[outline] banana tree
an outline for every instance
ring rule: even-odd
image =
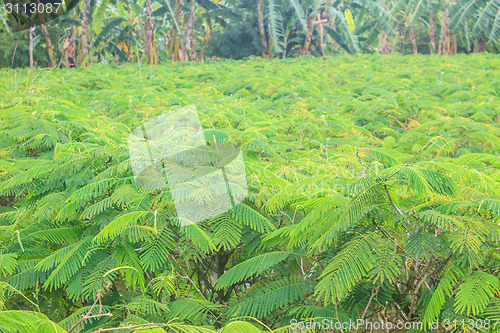
[[[475,51],[484,51],[487,43],[493,46],[500,43],[500,1],[496,0],[475,0],[469,1],[459,0],[453,8],[452,19],[451,17],[450,28],[459,32],[468,49],[471,49],[471,44],[475,42]]]
[[[167,26],[168,32],[163,32],[166,52],[169,59],[176,60],[188,60],[189,56],[189,51],[191,51],[191,56],[196,55],[196,52],[192,38],[195,20],[195,15],[199,8],[198,2],[195,0],[188,0],[188,9],[187,14],[184,8],[184,0],[162,0],[161,2],[163,6],[156,13],[157,16],[161,15],[164,18],[168,18],[173,24]]]
[[[379,3],[366,0],[336,1],[310,0],[304,1],[292,0],[277,2],[268,0],[268,21],[270,38],[275,53],[279,54],[283,53],[283,46],[286,40],[283,32],[287,32],[291,21],[294,25],[294,35],[302,38],[300,50],[296,53],[304,55],[311,52],[311,46],[316,42],[323,51],[323,39],[321,29],[325,31],[332,43],[341,46],[347,53],[357,53],[362,50],[371,50],[371,45],[382,30],[393,36],[393,27],[395,20],[392,14]],[[286,8],[290,8],[292,16],[288,17],[284,13]],[[319,29],[319,36],[316,34]]]
[[[89,42],[89,22],[92,6],[91,0],[84,0],[81,10],[82,18],[82,24],[81,37],[79,57],[79,65],[85,65],[84,61],[86,56],[90,53]]]
[[[450,24],[449,19],[456,9],[450,1],[430,0],[402,0],[397,2],[387,1],[380,2],[396,19],[394,23],[394,28],[399,31],[400,36],[404,34],[403,47],[403,54],[406,41],[406,36],[408,36],[411,44],[411,52],[414,54],[418,53],[417,43],[428,43],[430,53],[448,54],[448,55],[456,53],[456,39],[454,29]],[[417,31],[426,31],[429,36],[428,42],[423,41],[417,37]],[[439,34],[439,39],[436,41],[436,34]],[[375,38],[374,34],[369,39]],[[376,33],[375,29],[372,33]],[[381,53],[387,53],[387,49],[386,51]]]
[[[151,0],[145,0],[145,10],[146,18],[144,43],[145,41],[145,55],[148,60],[148,64],[158,64],[158,53],[155,42],[153,21],[151,5]]]
[[[257,2],[257,10],[259,13],[259,30],[262,42],[262,48],[267,51],[266,57],[272,54],[284,57],[287,55],[287,48],[293,48],[296,43],[301,44],[297,54],[305,54],[309,53],[315,28],[314,22],[317,18],[318,13],[320,13],[330,1],[320,0],[274,0],[260,1]],[[298,36],[292,44],[290,41]],[[267,24],[267,35],[264,28]],[[269,45],[266,44],[269,39]]]
[[[452,53],[451,36],[451,32],[449,24],[450,24],[449,19],[449,0],[440,0],[443,7],[443,11],[441,21],[441,30],[439,42],[438,47],[438,55],[451,55]]]
[[[92,49],[97,53],[100,60],[103,52],[114,55],[116,61],[127,61],[131,59],[139,61],[145,58],[149,64],[158,64],[158,54],[155,40],[154,31],[155,27],[153,14],[156,7],[161,6],[156,2],[149,0],[142,2],[131,0],[109,4],[109,0],[103,0],[99,7],[92,16],[92,27],[93,33],[96,37],[92,45]]]
[[[336,31],[327,27],[327,31],[336,42],[349,53],[357,53],[361,51],[372,52],[378,37],[382,34],[381,42],[388,42],[389,37],[395,37],[394,28],[396,24],[396,19],[393,11],[390,10],[382,3],[364,0],[355,0],[351,1],[337,1],[327,8],[327,9],[335,23]]]
[[[202,55],[215,25],[225,26],[228,20],[235,20],[239,18],[234,9],[221,4],[216,1],[202,0],[159,0],[162,5],[153,14],[158,20],[162,20],[163,24],[157,31],[159,36],[163,41],[165,45],[165,51],[168,59],[184,61],[199,59],[196,45],[198,40],[203,45],[200,51]]]
[[[264,9],[262,5],[262,0],[257,0],[256,4],[258,16],[259,32],[261,43],[262,57],[265,58],[268,56],[268,46],[267,37],[265,32],[264,17]]]
[[[49,58],[50,64],[52,67],[56,66],[56,61],[55,54],[53,49],[52,42],[50,35],[45,23],[41,23],[41,29],[46,45]]]
[[[412,53],[417,54],[418,52],[416,31],[417,25],[426,24],[425,19],[429,11],[430,4],[433,0],[404,0],[396,2],[388,1],[383,1],[382,4],[391,14],[396,19],[392,23],[393,25],[393,29],[399,31],[399,36],[404,35],[403,44],[403,54],[406,41],[407,32],[412,48]],[[388,41],[388,37],[385,32],[385,28],[382,36],[379,51],[380,53],[385,54],[389,53]],[[377,36],[371,33],[369,39],[373,40]],[[378,29],[374,29],[372,33],[376,33]],[[393,30],[392,37],[396,37]],[[395,41],[393,42],[393,49],[395,45]],[[431,44],[433,39],[431,34]],[[430,31],[433,31],[431,27]]]
[[[302,54],[307,54],[311,45],[311,41],[312,37],[315,27],[315,20],[320,11],[322,6],[326,6],[329,5],[330,1],[315,0],[312,5],[311,10],[305,10],[297,7],[300,5],[297,1],[293,1],[296,7],[296,15],[298,16],[302,26],[304,29],[304,23],[306,23],[306,34],[304,43],[301,51],[299,52]]]

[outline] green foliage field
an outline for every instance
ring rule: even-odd
[[[117,67],[96,66],[64,70],[0,70],[0,332],[69,332],[93,332],[99,329],[157,323],[165,325],[134,330],[138,332],[294,332],[290,319],[329,318],[338,323],[361,318],[377,322],[482,320],[484,332],[500,332],[500,324],[494,327],[495,319],[500,319],[500,96],[500,57],[488,54],[447,57],[430,56],[368,55],[315,58],[226,60],[202,63],[175,63],[149,67],[128,64]],[[196,105],[208,141],[229,141],[240,145],[245,158],[250,194],[243,204],[213,219],[181,229],[168,191],[144,190],[135,185],[129,161],[126,139],[134,128],[160,114],[187,105]],[[85,313],[94,317],[77,324]],[[91,306],[97,298],[103,305]]]

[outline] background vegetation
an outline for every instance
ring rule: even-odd
[[[68,64],[67,57],[77,58],[77,64],[125,62],[146,62],[152,64],[174,60],[203,60],[214,57],[239,59],[254,55],[283,58],[304,55],[322,56],[343,53],[412,53],[449,55],[457,53],[484,52],[498,53],[500,38],[500,5],[498,0],[306,0],[237,0],[233,1],[213,0],[82,0],[77,7],[58,19],[28,31],[13,33],[6,19],[0,20],[0,66],[29,66],[29,44],[33,51],[34,64],[42,67]]]
[[[144,66],[139,63],[59,70],[2,69],[0,89],[0,325],[1,332],[100,332],[104,329],[131,327],[129,331],[152,332],[297,332],[288,327],[291,319],[326,318],[342,322],[361,318],[373,321],[459,320],[492,320],[477,331],[498,332],[493,320],[500,318],[499,248],[500,186],[500,139],[499,78],[490,74],[499,71],[499,57],[491,54],[447,56],[365,55],[316,58],[225,60]],[[180,228],[169,192],[137,188],[130,167],[126,138],[136,126],[163,113],[192,103],[198,108],[208,142],[233,142],[241,145],[246,164],[250,192],[246,201],[230,211],[205,222]]]

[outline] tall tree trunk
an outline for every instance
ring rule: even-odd
[[[68,38],[67,35],[64,39],[63,47],[61,50],[62,53],[64,58],[65,58],[65,65],[67,69],[69,66],[69,62],[68,58],[71,56],[68,54],[68,50],[70,46],[70,38]]]
[[[89,0],[84,0],[83,5],[82,11],[83,15],[82,20],[82,31],[80,47],[79,58],[79,63],[81,66],[83,62],[85,57],[86,56],[90,53],[88,48],[89,40],[88,42],[89,26],[90,3],[91,1]]]
[[[430,13],[429,17],[430,25],[430,37],[431,53],[435,53],[437,51],[436,48],[435,33],[436,27],[436,23],[434,19],[434,10],[431,10]]]
[[[451,54],[455,55],[457,52],[457,45],[458,47],[457,38],[455,32],[452,32],[451,45]]]
[[[486,41],[484,38],[480,37],[476,40],[474,47],[474,53],[486,52]]]
[[[209,34],[206,35],[204,39],[203,45],[201,49],[199,57],[199,61],[204,62],[204,53],[207,45],[212,33],[212,26],[211,19],[208,15],[206,20],[209,28]]]
[[[445,40],[445,47],[446,55],[451,55],[451,42],[449,25],[449,21],[448,10],[446,10],[446,21]],[[448,9],[447,7],[446,9]]]
[[[379,54],[389,54],[389,38],[386,32],[384,31],[382,34],[379,45]]]
[[[145,36],[145,53],[148,58],[148,64],[152,65],[158,63],[158,57],[157,50],[154,38],[154,30],[152,13],[151,4],[150,0],[145,0],[146,9],[146,13]]]
[[[404,26],[403,33],[402,51],[402,54],[405,55],[406,38],[406,26]]]
[[[177,33],[174,27],[171,32],[172,36],[172,37],[170,41],[169,50],[169,54],[172,59],[172,61],[179,60],[180,39],[180,37]]]
[[[73,24],[71,27],[71,35],[68,39],[67,35],[64,39],[63,49],[61,50],[65,59],[65,64],[66,68],[68,68],[70,64],[69,58],[72,58],[74,64],[76,55],[75,53],[76,49],[76,28]]]
[[[412,48],[413,54],[418,54],[418,50],[416,38],[415,32],[412,24],[410,24],[409,29],[409,36],[412,44]]]
[[[441,28],[440,38],[438,52],[441,55],[445,54],[448,55],[450,54],[450,40],[449,19],[449,11],[448,6],[445,6],[443,13]]]
[[[305,37],[305,41],[302,49],[297,53],[304,55],[309,53],[309,50],[311,46],[312,38],[314,32],[315,26],[315,19],[316,19],[320,9],[320,7],[317,7],[317,8],[313,10],[309,17],[307,19],[307,32]],[[325,5],[329,7],[329,2],[327,1]]]
[[[71,25],[71,36],[69,42],[69,47],[67,51],[67,58],[72,57],[76,65],[77,54],[76,41],[77,34],[75,25]],[[67,66],[69,66],[68,62],[67,61]]]
[[[264,25],[264,16],[262,4],[262,0],[257,0],[258,23],[259,25],[259,33],[261,41],[262,55],[263,59],[268,57],[268,51],[267,40]]]
[[[42,23],[41,26],[42,33],[45,41],[49,58],[50,64],[53,67],[57,66],[56,65],[56,60],[55,55],[52,44],[48,29],[44,23]]]
[[[200,54],[198,59],[200,60],[198,61],[204,62],[204,54],[206,47],[208,43],[208,39],[206,38],[204,41],[203,45],[201,49]]]
[[[50,35],[45,23],[45,18],[43,12],[39,13],[40,18],[42,34],[44,38],[46,45],[50,63],[51,66],[54,67],[56,66],[56,59],[51,40]],[[41,1],[37,0],[35,2],[37,6],[39,6]]]
[[[168,57],[169,51],[170,42],[171,38],[170,33],[166,33],[164,37],[164,47],[167,53],[167,57]]]
[[[186,23],[186,27],[184,36],[183,40],[182,51],[182,56],[183,60],[189,60],[190,57],[189,52],[192,51],[193,46],[191,37],[194,25],[195,0],[191,0],[190,3],[190,9],[187,16]]]
[[[179,56],[180,54],[181,40],[180,31],[177,30],[176,27],[179,26],[183,16],[182,7],[182,0],[175,0],[174,5],[174,10],[176,14],[173,20],[177,23],[172,29],[170,33],[171,38],[170,39],[168,49],[168,54],[172,61],[180,60]]]
[[[311,45],[312,37],[314,30],[314,25],[313,20],[314,22],[315,17],[311,15],[312,16],[308,18],[307,23],[307,32],[305,37],[305,41],[302,49],[300,52],[301,55],[304,55],[308,53]]]
[[[35,28],[35,26],[31,26],[29,30],[29,55],[30,67],[30,71],[33,72],[34,63],[33,54],[33,50],[34,46],[33,43],[33,39]]]
[[[337,31],[337,29],[336,24],[334,19],[330,19],[332,20],[329,20],[330,28],[331,26],[332,30]],[[337,49],[339,46],[337,42],[333,39],[332,40],[332,45],[333,49]]]
[[[191,59],[193,61],[197,61],[198,59],[197,53],[196,50],[196,46],[194,38],[191,38],[191,44],[192,48]]]

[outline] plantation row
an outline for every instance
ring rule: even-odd
[[[131,332],[297,332],[292,323],[328,319],[334,324],[360,320],[398,323],[418,321],[460,322],[472,319],[490,323],[484,332],[500,332],[494,321],[500,317],[499,247],[500,233],[500,79],[492,74],[499,71],[500,59],[493,54],[447,57],[430,56],[366,55],[320,59],[257,59],[165,64],[153,67],[132,64],[46,71],[0,70],[0,249],[0,332],[96,332],[100,329],[131,327]],[[141,189],[133,177],[127,141],[132,130],[158,116],[191,104],[197,108],[207,143],[229,142],[239,145],[245,162],[249,194],[246,199],[231,210],[203,222],[181,227],[169,190]]]

